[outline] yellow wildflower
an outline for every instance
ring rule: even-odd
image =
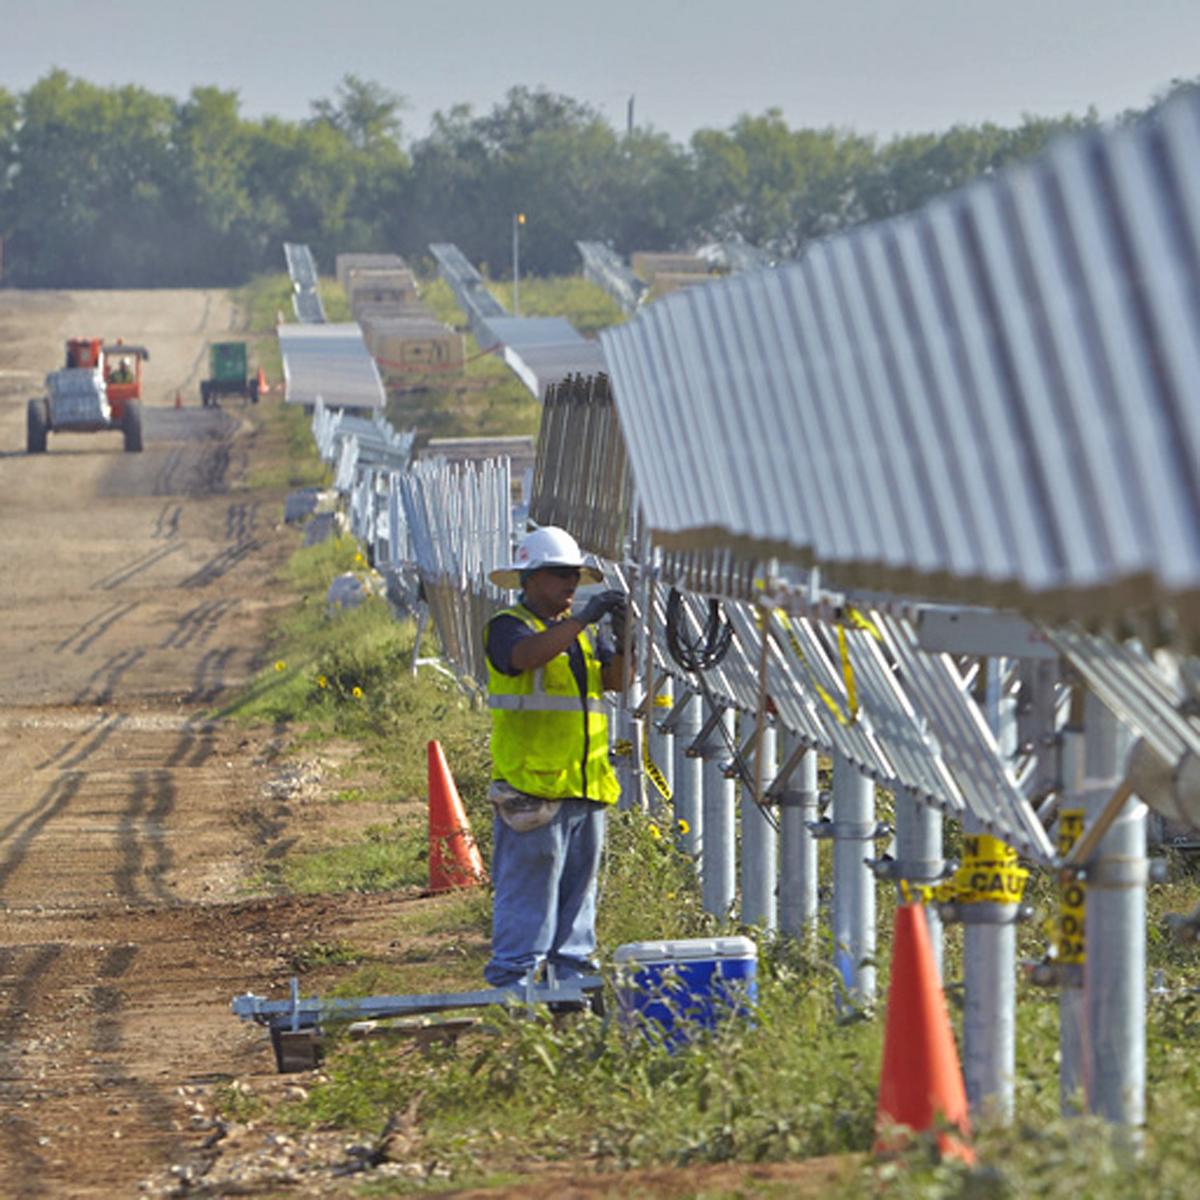
[[[659,828],[656,824],[651,823],[648,827],[649,834],[653,839],[657,840],[661,838],[661,832]]]
[[[283,672],[286,668],[286,663],[282,660],[277,660],[274,665],[274,669],[278,672]]]
[[[352,696],[356,699],[361,699],[363,696],[363,691],[361,687],[355,686],[352,690]]]
[[[686,819],[680,817],[677,821],[678,834],[685,835],[690,831],[690,826]]]
[[[328,681],[326,675],[319,675],[316,680],[317,686],[322,689],[328,688]]]

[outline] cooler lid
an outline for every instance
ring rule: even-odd
[[[750,959],[756,959],[756,946],[752,940],[744,936],[652,941],[628,943],[617,948],[613,956],[615,963]]]

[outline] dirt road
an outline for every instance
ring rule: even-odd
[[[195,407],[207,340],[235,330],[238,319],[225,292],[0,293],[0,662],[0,1011],[0,1194],[7,1196],[124,1196],[195,1138],[185,1092],[189,1083],[265,1065],[263,1038],[229,1017],[229,998],[249,985],[269,983],[278,960],[274,909],[264,901],[236,901],[240,879],[284,831],[286,804],[272,826],[254,805],[270,773],[269,746],[205,722],[214,700],[246,678],[260,658],[271,571],[287,551],[278,498],[247,491],[245,473],[255,451],[254,430],[240,406],[221,413]],[[84,335],[124,338],[150,347],[142,455],[122,453],[120,434],[52,435],[47,455],[24,454],[24,404],[60,359],[64,337]],[[188,407],[173,408],[177,389]]]

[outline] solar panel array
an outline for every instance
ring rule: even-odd
[[[1200,322],[1200,94],[1178,98],[1140,125],[1063,140],[1040,159],[934,201],[911,215],[815,243],[798,261],[674,295],[601,335],[638,492],[657,545],[686,553],[716,548],[751,562],[770,554],[803,565],[817,564],[837,586],[1016,607],[1051,622],[1072,618],[1114,623],[1142,610],[1191,639],[1200,628]]]

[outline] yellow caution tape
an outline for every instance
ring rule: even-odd
[[[1085,928],[1086,886],[1082,880],[1072,879],[1061,887],[1057,914],[1052,929],[1057,961],[1064,964],[1084,964],[1086,957]],[[1082,833],[1084,826],[1084,810],[1080,808],[1059,810],[1057,828],[1057,847],[1060,857],[1065,857]]]
[[[672,790],[661,770],[652,760],[647,752],[643,756],[643,765],[646,773],[664,801],[669,803],[672,799]]]
[[[999,839],[987,834],[968,835],[963,840],[963,857],[952,878],[930,891],[937,901],[963,904],[995,903],[1012,904],[1021,902],[1029,872],[1018,864],[1016,850]]]
[[[846,610],[846,615],[853,626],[869,634],[877,641],[882,642],[882,634],[872,621],[855,608],[849,606]]]
[[[844,684],[846,689],[850,723],[856,721],[858,717],[859,711],[854,673],[848,647],[845,626],[840,622],[837,626],[837,637]]]
[[[648,746],[644,746],[643,753],[643,766],[646,773],[664,801],[670,803],[673,794],[669,784],[661,770],[649,755]],[[633,753],[633,746],[631,742],[623,739],[618,741],[614,744],[612,753],[616,757],[631,757]]]
[[[778,608],[774,610],[774,615],[783,629],[794,654],[807,673],[809,684],[839,724],[847,725],[852,723],[854,717],[848,717],[835,697],[820,683],[807,660],[787,614],[785,610]]]

